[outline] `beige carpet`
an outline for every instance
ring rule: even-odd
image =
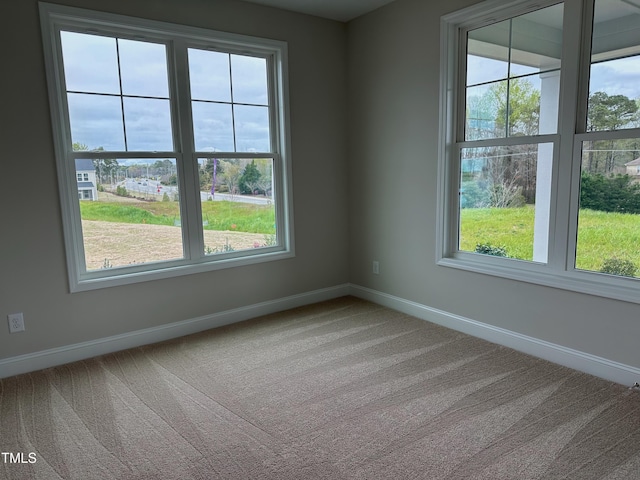
[[[640,393],[585,375],[348,296],[153,346],[149,346],[0,381],[0,479],[462,479],[640,479]],[[11,463],[23,452],[22,463]]]

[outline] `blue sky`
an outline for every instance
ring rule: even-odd
[[[106,150],[153,151],[174,151],[167,60],[167,50],[165,44],[113,38],[73,32],[61,32],[72,141],[86,145],[91,149],[102,147]],[[245,55],[233,55],[197,49],[188,50],[195,143],[197,151],[232,151],[245,152],[270,150],[266,60]]]
[[[592,65],[591,71],[590,92],[602,91],[610,95],[620,94],[635,99],[640,98],[640,56],[635,56],[606,62],[599,63]]]
[[[624,95],[633,99],[640,99],[640,56],[632,56],[593,64],[591,68],[590,81],[590,93],[601,91],[611,95]],[[507,66],[505,62],[469,55],[468,60],[467,84],[469,85],[500,80],[506,78]],[[533,69],[526,67],[516,69],[512,68],[512,74],[531,73]],[[539,88],[540,83],[538,74],[527,77],[533,84]],[[477,87],[481,91],[484,87]]]

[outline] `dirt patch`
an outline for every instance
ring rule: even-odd
[[[141,203],[140,199],[132,197],[126,197],[120,196],[109,192],[103,191],[105,192],[98,192],[98,199],[100,202],[121,203]]]
[[[87,270],[94,270],[109,266],[113,267],[183,258],[181,231],[179,227],[152,225],[130,224],[82,220]],[[235,250],[242,250],[254,248],[265,244],[265,235],[226,231],[210,231],[204,230],[205,245],[211,253],[231,248]]]

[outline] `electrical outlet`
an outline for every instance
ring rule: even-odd
[[[9,333],[15,333],[25,331],[25,329],[23,313],[17,313],[13,314],[8,314]]]
[[[374,274],[378,275],[380,273],[379,266],[379,261],[375,260],[374,260],[372,265],[373,273]]]

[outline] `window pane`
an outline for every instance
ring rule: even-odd
[[[640,100],[640,56],[617,59],[591,65],[591,73],[590,90],[587,121],[587,131],[605,131],[640,127],[638,104]]]
[[[132,151],[173,151],[170,107],[169,100],[124,97],[124,105],[127,145],[127,150]]]
[[[166,54],[166,45],[68,32],[61,32],[65,64],[65,81],[67,86],[72,142],[77,145],[76,150],[91,150],[101,148],[108,151],[127,150],[173,151],[173,140],[169,96]],[[152,97],[162,98],[132,98],[128,95]],[[123,126],[123,105],[125,122]]]
[[[234,115],[236,138],[236,147],[238,152],[267,152],[271,151],[270,144],[269,119],[269,114],[268,107],[234,105]]]
[[[189,49],[192,104],[194,124],[194,139],[197,151],[267,152],[271,150],[266,68],[267,64],[266,59],[240,55],[231,55],[208,51]]]
[[[507,136],[536,135],[542,133],[555,133],[557,129],[559,90],[560,61],[562,45],[562,28],[563,4],[558,4],[498,23],[470,31],[467,37],[467,95],[465,140],[469,141],[490,138],[502,138]]]
[[[61,38],[64,63],[64,72],[67,91],[72,91],[90,93],[96,93],[119,94],[120,92],[116,43],[115,38],[61,31]]]
[[[549,210],[547,198],[550,181],[545,179],[538,185],[538,171],[551,161],[552,146],[548,144],[499,147],[465,148],[461,153],[459,249],[466,251],[546,263],[546,245],[548,237],[548,224]],[[540,204],[535,205],[539,190],[541,199]],[[543,244],[534,248],[536,242]],[[540,235],[533,235],[539,229]]]
[[[122,93],[126,95],[145,96],[169,98],[166,50],[165,45],[146,42],[118,39],[120,65],[122,82]]]
[[[230,66],[229,65],[229,54],[211,51],[192,49],[188,49],[190,83],[191,87],[191,98],[194,100],[205,100],[223,102],[231,102]]]
[[[639,17],[637,7],[628,2],[605,0],[596,0],[592,44],[592,61],[590,79],[587,131],[601,131],[640,127],[638,119],[638,101],[640,97],[640,28],[638,22]]]
[[[476,140],[500,137],[504,137],[506,129],[504,113],[500,113],[501,108],[504,111],[507,101],[507,91],[508,85],[507,81],[501,81],[467,88],[467,95],[466,104],[467,108],[466,129],[466,140]]]
[[[233,130],[232,109],[230,104],[224,104],[194,101],[192,104],[193,122],[195,142],[195,147],[197,151],[227,151],[231,152],[235,150]]]
[[[200,158],[199,163],[199,172],[205,245],[205,254],[216,254],[258,248],[263,248],[277,245],[275,207],[273,199],[273,160],[269,158],[245,159],[230,159]]]
[[[604,140],[584,142],[582,146],[582,168],[576,258],[576,269],[606,273],[624,276],[640,276],[640,252],[637,247],[640,242],[640,138],[629,138],[620,140]]]
[[[100,95],[69,93],[67,97],[68,103],[72,143],[84,146],[78,150],[93,150],[101,148],[108,151],[112,150],[121,151],[125,150],[123,125],[122,120],[122,110],[120,97]]]
[[[533,75],[467,88],[466,124],[465,137],[467,141],[498,138],[557,132],[559,87],[559,71],[543,75]]]
[[[231,55],[233,98],[233,103],[243,103],[259,105],[268,105],[266,65],[266,59],[240,55]]]
[[[509,66],[511,20],[508,20],[481,28],[473,30],[468,33],[467,58],[467,86],[507,79]]]
[[[560,3],[555,5],[541,9],[516,17],[512,19],[510,73],[512,77],[516,75],[550,71],[560,68],[562,48],[564,5]]]
[[[533,75],[531,76],[517,78],[510,80],[509,85],[508,131],[510,136],[535,135],[539,133],[541,105],[541,80],[539,75]],[[547,133],[555,133],[557,125],[557,95],[553,95],[555,102],[553,115],[548,120]],[[501,114],[498,118],[504,118]]]
[[[508,63],[498,60],[469,54],[467,58],[467,85],[469,86],[478,85],[504,79],[507,78]]]
[[[75,161],[76,174],[87,174],[89,179],[78,183],[85,260],[88,271],[109,268],[122,267],[183,258],[182,231],[180,227],[180,199],[178,190],[176,164],[175,159],[104,159],[98,160],[80,159]]]
[[[510,71],[510,77],[515,78],[534,74],[539,73],[540,70],[538,68],[530,66],[524,64],[520,64],[512,63]]]

